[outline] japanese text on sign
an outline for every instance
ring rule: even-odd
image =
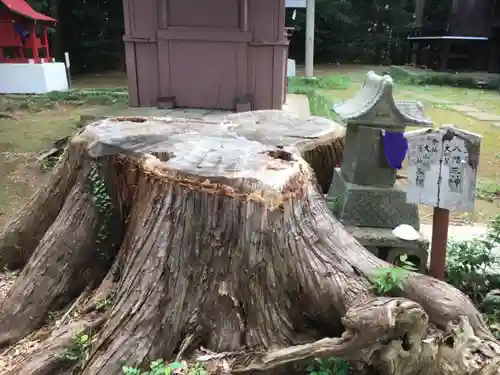
[[[437,130],[423,130],[406,133],[409,147],[408,162],[408,179],[407,202],[421,204],[457,211],[472,211],[474,206],[476,179],[477,162],[479,155],[480,136],[447,126]]]

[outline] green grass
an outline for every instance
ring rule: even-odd
[[[54,91],[46,94],[26,95],[0,95],[0,112],[12,113],[19,111],[39,112],[47,109],[51,109],[55,108],[59,105],[64,104],[75,106],[88,105],[107,105],[124,104],[128,102],[128,94],[125,88],[101,88],[97,89],[74,89],[63,92]]]
[[[498,148],[500,141],[500,128],[489,123],[476,120],[462,113],[452,110],[449,106],[456,105],[469,106],[484,110],[496,107],[500,112],[500,95],[494,91],[430,85],[413,85],[396,83],[394,93],[395,99],[406,100],[416,100],[422,102],[425,106],[426,115],[431,118],[436,126],[444,124],[454,124],[461,128],[481,135],[482,139],[480,160],[478,174],[478,182],[476,206],[476,212],[472,214],[452,213],[453,218],[458,221],[478,221],[485,222],[500,212],[500,152]],[[331,110],[334,103],[353,97],[360,88],[362,82],[350,78],[349,74],[322,76],[316,82],[298,78],[289,79],[290,92],[308,95],[310,103],[310,109],[312,114],[336,120],[335,114]],[[432,210],[422,206],[422,215],[430,217]]]
[[[492,79],[479,83],[478,79],[473,77],[458,75],[447,73],[428,73],[420,75],[411,76],[401,80],[400,82],[411,85],[417,85],[421,86],[424,85],[447,86],[474,89],[499,90],[500,86],[500,79]]]
[[[324,93],[325,90],[338,90],[347,89],[349,86],[349,78],[344,76],[324,76],[313,79],[310,79],[302,77],[297,77],[289,78],[288,85],[288,89],[289,93],[300,94],[306,95],[309,100],[310,111],[312,115],[328,118],[334,120],[338,119],[336,115],[332,110],[332,99],[329,95]]]
[[[444,72],[426,71],[406,66],[391,66],[389,70],[393,78],[399,83],[410,85],[419,86],[433,85],[438,86],[445,86],[475,89],[495,90],[496,91],[500,90],[500,75],[466,72]]]
[[[480,182],[479,182],[477,186],[477,197],[482,200],[494,203],[496,200],[500,200],[500,185],[495,183],[489,182],[484,183]]]
[[[0,118],[0,187],[0,227],[18,209],[37,188],[45,183],[48,174],[42,172],[36,160],[38,154],[51,148],[55,140],[72,135],[76,131],[80,116],[88,111],[112,107],[101,103],[106,103],[119,107],[124,107],[123,90],[120,96],[116,90],[93,90],[89,93],[77,90],[67,93],[53,93],[45,95],[18,95],[0,96],[0,112],[13,114],[14,118]]]

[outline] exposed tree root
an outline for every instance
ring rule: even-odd
[[[39,242],[58,215],[82,167],[81,151],[75,146],[65,157],[51,177],[47,185],[38,191],[23,208],[19,214],[11,219],[0,232],[0,267],[6,267],[10,269],[17,269],[23,267],[37,246]]]
[[[71,323],[53,331],[51,335],[43,341],[44,342],[26,357],[19,359],[13,364],[11,369],[4,374],[6,375],[70,375],[74,373],[73,369],[75,364],[64,357],[64,353],[69,349],[74,342],[75,338],[80,331],[85,331],[97,329],[104,323],[105,318],[101,316],[99,317],[90,317],[86,319]]]
[[[80,173],[59,214],[40,241],[37,248],[15,283],[4,301],[0,301],[0,346],[13,343],[31,332],[43,323],[47,313],[60,309],[85,290],[100,282],[107,270],[102,265],[107,262],[97,250],[97,235],[102,222],[99,218],[99,213],[88,186],[87,181],[90,165],[89,163]]]
[[[220,127],[189,120],[141,120],[111,119],[90,126],[72,141],[71,147],[85,150],[100,166],[99,171],[113,202],[113,215],[102,211],[94,190],[85,188],[90,161],[85,161],[60,212],[39,242],[36,250],[1,307],[0,318],[0,343],[6,344],[21,338],[40,325],[49,308],[71,304],[86,289],[96,287],[92,298],[83,302],[83,311],[106,310],[107,321],[99,332],[92,352],[80,373],[86,375],[119,375],[123,364],[140,365],[158,358],[172,359],[189,355],[200,345],[214,352],[239,352],[227,357],[227,370],[234,372],[271,371],[318,356],[339,356],[373,365],[384,375],[499,375],[500,345],[492,336],[477,310],[465,296],[448,284],[408,271],[401,290],[391,296],[375,296],[371,283],[377,268],[389,266],[362,248],[329,212],[309,166],[301,157],[297,148],[271,146],[272,142],[258,142],[236,127]],[[102,219],[114,217],[117,234],[107,245],[121,244],[111,263],[98,263],[93,247]],[[98,299],[107,301],[104,310]]]
[[[476,336],[467,318],[463,317],[455,324],[450,323],[444,333],[429,325],[428,317],[419,304],[408,300],[378,297],[353,306],[342,320],[347,331],[339,338],[327,338],[308,344],[290,347],[270,352],[250,353],[236,358],[231,365],[232,373],[244,373],[254,371],[264,371],[298,361],[312,359],[316,357],[334,356],[359,360],[374,365],[388,374],[414,375],[419,374],[499,374],[500,348],[497,343],[486,343]]]

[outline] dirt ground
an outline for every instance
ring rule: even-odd
[[[36,189],[45,182],[48,174],[42,171],[36,159],[41,152],[51,148],[53,141],[75,133],[80,114],[100,110],[102,106],[89,106],[84,103],[77,106],[73,105],[58,104],[38,112],[19,110],[15,113],[16,119],[0,118],[0,226],[4,223],[11,214],[17,210]],[[453,124],[483,136],[481,150],[478,184],[478,197],[475,214],[453,214],[454,223],[486,222],[500,211],[500,127],[484,122],[475,120],[451,109],[445,102],[472,106],[490,113],[500,113],[500,95],[493,92],[445,87],[396,85],[395,95],[397,99],[412,99],[421,101],[425,106],[427,115],[437,124]],[[366,71],[372,69],[381,74],[388,69],[381,67],[373,67],[331,64],[318,66],[315,71],[317,76],[335,74],[347,76],[350,83],[348,89],[323,91],[333,103],[350,97],[359,89]],[[77,88],[109,88],[126,86],[126,78],[124,72],[105,74],[91,75],[75,78],[73,85]],[[431,217],[431,210],[422,206],[422,222],[428,222]],[[302,75],[302,70],[299,66],[297,74]]]
[[[21,110],[15,112],[15,118],[0,118],[0,225],[4,224],[8,218],[26,202],[27,198],[33,194],[39,186],[44,184],[49,174],[43,171],[37,157],[43,152],[51,149],[54,141],[70,135],[75,132],[81,114],[99,107],[58,105],[51,109],[46,109],[39,112],[33,112]]]

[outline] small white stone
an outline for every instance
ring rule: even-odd
[[[393,229],[392,234],[393,232],[393,235],[401,239],[409,241],[413,241],[417,240],[421,237],[419,232],[414,228],[410,225],[406,224],[402,224]]]

